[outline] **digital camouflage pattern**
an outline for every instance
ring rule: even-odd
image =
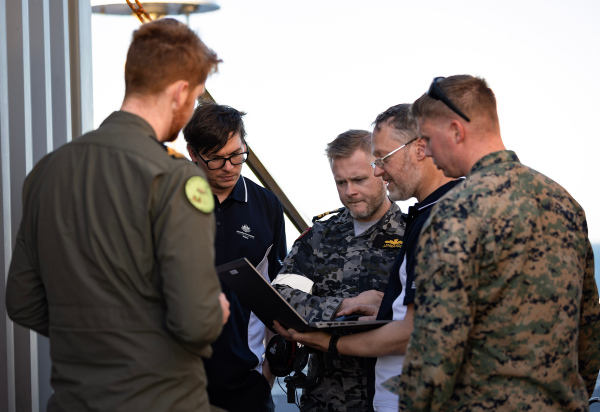
[[[587,225],[583,209],[562,187],[543,175],[521,164],[513,151],[500,151],[485,156],[475,164],[466,180],[443,198],[434,208],[422,231],[417,252],[418,270],[413,333],[407,351],[400,383],[400,410],[417,411],[586,411],[600,367],[600,313],[598,292],[594,277],[593,253],[587,235]]]
[[[390,271],[400,247],[405,225],[405,217],[396,204],[393,204],[380,221],[355,238],[353,220],[347,210],[323,222],[316,222],[312,228],[295,242],[290,253],[284,261],[283,268],[280,272],[302,275],[314,282],[311,295],[283,285],[275,285],[277,289],[307,321],[330,320],[345,297],[353,297],[362,292],[373,289],[384,291],[387,285]],[[323,382],[318,388],[304,391],[302,399],[303,410],[318,411],[364,411],[367,402],[366,387],[366,378],[361,358],[325,354],[325,372]],[[308,369],[313,370],[315,360],[312,356]]]

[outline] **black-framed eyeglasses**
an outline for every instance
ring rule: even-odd
[[[429,89],[427,93],[428,96],[436,100],[442,101],[445,105],[449,108],[468,122],[470,122],[470,120],[443,92],[438,84],[437,85],[438,80],[444,79],[446,77],[436,77],[431,84]]]
[[[415,138],[395,149],[386,155],[380,158],[375,159],[375,161],[370,163],[373,168],[378,167],[383,168],[384,166],[385,160],[395,153],[397,152],[409,144],[418,139],[419,138]]]
[[[224,167],[227,160],[233,165],[239,165],[244,163],[247,161],[249,150],[245,150],[247,151],[240,153],[227,157],[223,157],[215,159],[206,160],[201,157],[197,151],[196,152],[197,157],[204,161],[207,166],[208,170],[215,170],[220,169]]]

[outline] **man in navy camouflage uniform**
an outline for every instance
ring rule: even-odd
[[[355,304],[379,304],[389,279],[389,273],[402,242],[405,220],[398,206],[389,200],[386,193],[386,183],[379,177],[375,177],[370,163],[375,160],[371,153],[371,132],[351,130],[340,135],[328,145],[327,153],[340,198],[345,207],[327,221],[319,221],[295,242],[274,285],[278,290],[307,321],[332,320],[340,310]],[[367,402],[364,359],[334,354],[326,354],[323,382],[316,388],[303,390],[302,410],[319,411],[363,411]],[[313,282],[311,293],[307,293],[284,284],[281,279],[283,274],[299,275]],[[314,368],[316,360],[312,356],[309,368]]]
[[[505,150],[501,137],[494,94],[483,79],[463,75],[435,79],[428,92],[413,104],[413,114],[417,120],[420,135],[427,143],[427,153],[448,177],[466,176],[466,180],[445,196],[434,208],[422,231],[417,252],[418,271],[413,334],[409,343],[400,382],[400,410],[488,411],[585,411],[600,368],[600,351],[598,347],[600,308],[597,288],[594,278],[594,263],[583,209],[562,187],[545,176],[521,163],[514,152]]]
[[[357,313],[369,316],[376,315],[378,320],[395,320],[379,328],[340,337],[336,345],[338,352],[345,355],[368,357],[367,377],[369,404],[365,406],[365,410],[381,412],[398,412],[398,395],[381,385],[388,379],[397,375],[402,369],[405,351],[412,332],[412,319],[415,284],[415,261],[414,256],[422,226],[426,221],[433,206],[444,195],[461,181],[446,177],[425,154],[425,142],[419,138],[416,123],[412,117],[410,104],[397,104],[378,115],[375,121],[372,142],[372,154],[378,157],[372,164],[375,176],[380,176],[387,182],[390,200],[405,201],[415,196],[418,202],[409,208],[403,242],[390,275],[389,282],[380,306],[356,305],[339,312],[340,316]],[[321,331],[302,333],[290,329],[278,331],[286,338],[319,350],[327,352],[333,336]]]

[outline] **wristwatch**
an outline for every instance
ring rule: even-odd
[[[337,349],[337,342],[340,337],[339,335],[332,335],[329,342],[328,349],[328,353],[333,354],[337,354],[339,353]]]

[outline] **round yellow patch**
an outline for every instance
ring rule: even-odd
[[[212,192],[208,183],[205,179],[199,176],[193,176],[187,180],[185,187],[185,192],[187,197],[191,204],[203,213],[211,213],[214,209],[214,200]]]

